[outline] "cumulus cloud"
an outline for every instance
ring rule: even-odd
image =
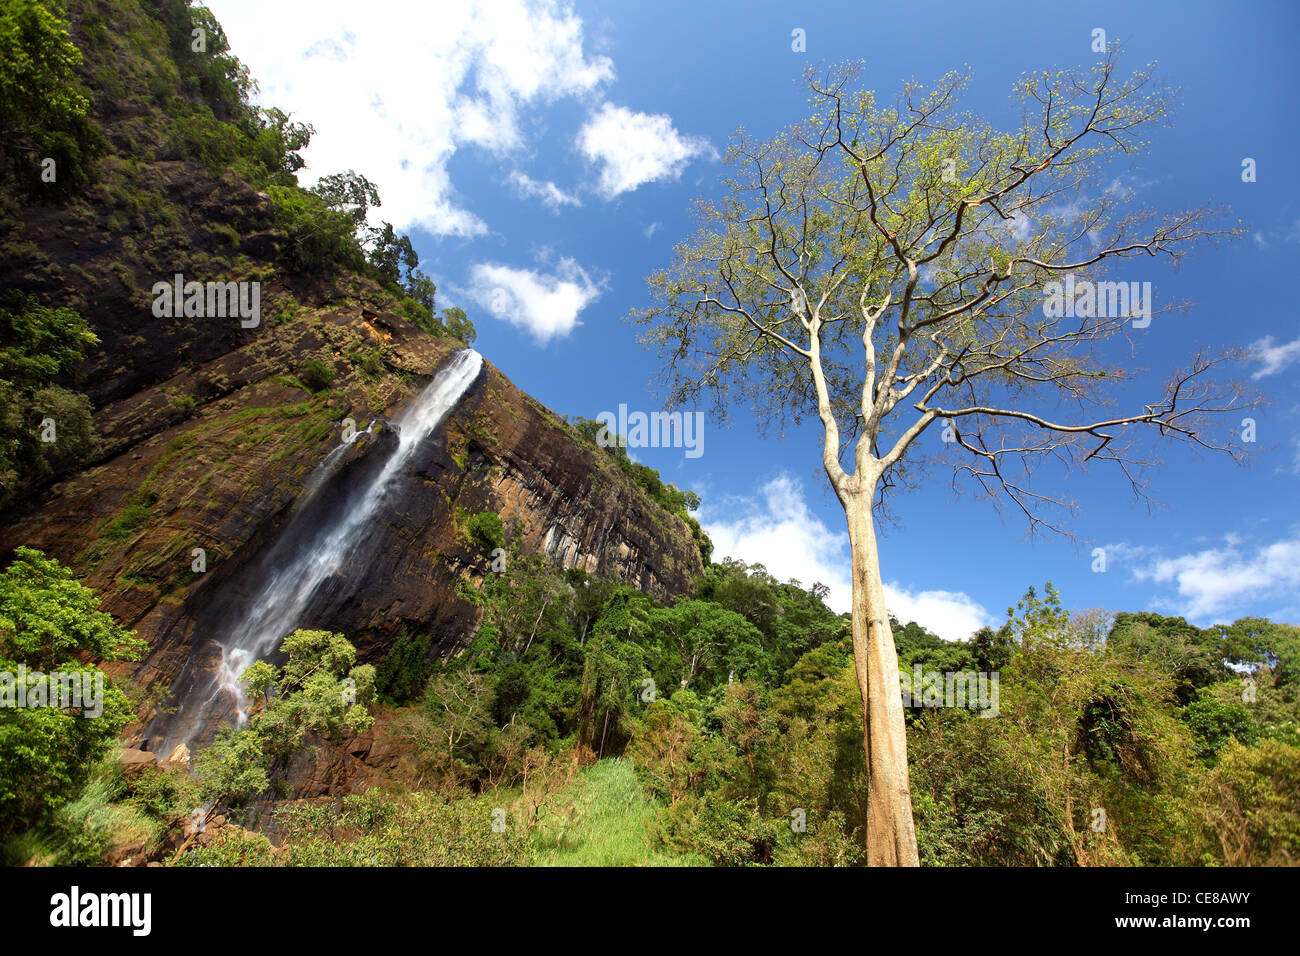
[[[1252,379],[1258,379],[1278,373],[1300,358],[1300,337],[1290,342],[1275,345],[1273,336],[1266,336],[1248,346],[1248,357],[1261,362],[1261,367],[1252,374]]]
[[[639,113],[606,102],[585,124],[578,136],[578,149],[588,160],[601,165],[598,190],[609,199],[653,181],[678,178],[688,163],[696,157],[716,157],[716,152],[706,139],[683,136],[674,127],[668,115]]]
[[[538,198],[550,211],[557,212],[564,205],[581,206],[581,200],[576,196],[563,190],[553,182],[536,180],[521,171],[515,170],[507,177],[507,182],[521,198]]]
[[[902,623],[915,621],[945,640],[965,640],[982,627],[996,623],[987,609],[963,592],[936,590],[909,591],[892,582],[885,582],[886,607]]]
[[[798,579],[806,588],[818,582],[830,587],[827,603],[836,612],[849,611],[851,599],[851,566],[846,532],[829,528],[808,507],[801,484],[787,473],[768,481],[752,499],[730,500],[717,510],[727,515],[714,521],[708,504],[702,509],[701,522],[715,546],[714,555],[735,557],[750,563],[760,563],[778,580]],[[946,640],[964,640],[980,627],[992,622],[987,610],[963,592],[938,589],[913,591],[894,582],[885,582],[887,609],[903,623],[915,621]]]
[[[701,523],[714,544],[714,554],[719,557],[730,556],[752,563],[762,563],[779,580],[798,579],[806,588],[817,581],[830,587],[829,604],[837,612],[848,611],[851,597],[851,577],[846,534],[831,530],[808,508],[801,485],[791,475],[783,474],[766,483],[755,498],[729,501],[719,510],[729,515],[729,519],[711,521],[712,508],[706,504],[702,512]]]
[[[384,218],[402,230],[417,224],[435,234],[469,236],[486,232],[486,225],[460,202],[447,172],[450,157],[469,144],[500,155],[520,148],[526,135],[520,118],[539,105],[566,97],[585,99],[615,75],[609,57],[583,53],[583,21],[563,0],[473,0],[452,4],[412,4],[391,0],[375,0],[359,5],[348,0],[317,0],[306,10],[299,5],[251,0],[211,0],[208,4],[225,28],[235,52],[259,81],[262,102],[291,111],[297,120],[312,123],[318,131],[304,154],[309,166],[300,177],[308,186],[317,176],[357,168],[380,187]]]
[[[478,263],[471,269],[469,295],[492,314],[528,331],[540,344],[545,344],[553,338],[567,336],[578,323],[578,317],[582,310],[600,295],[601,283],[592,279],[573,258],[561,258],[556,264],[554,272],[515,268],[493,263]]]
[[[1247,550],[1237,536],[1226,536],[1224,545],[1174,557],[1154,556],[1132,568],[1133,580],[1173,588],[1177,597],[1159,597],[1160,604],[1191,619],[1213,624],[1228,616],[1234,617],[1246,612],[1248,604],[1271,600],[1290,601],[1300,583],[1300,537],[1287,538]]]

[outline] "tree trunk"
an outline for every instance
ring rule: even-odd
[[[864,740],[868,785],[867,859],[871,866],[919,866],[910,792],[905,726],[896,651],[885,605],[872,512],[874,489],[865,489],[846,496],[844,502],[851,543],[853,584],[852,595],[852,632],[855,667],[862,697],[865,726]]]

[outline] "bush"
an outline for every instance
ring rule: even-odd
[[[92,720],[75,711],[49,707],[0,707],[0,838],[19,830],[47,826],[62,806],[77,795],[90,777],[94,764],[116,743],[116,735],[133,717],[133,709],[121,689],[104,677],[100,716]],[[80,661],[81,654],[106,660],[136,660],[144,644],[100,610],[98,596],[78,582],[70,571],[36,550],[20,547],[12,564],[0,576],[0,670],[16,675],[20,662],[31,672],[79,672],[94,680],[95,670]]]
[[[409,634],[404,629],[377,669],[375,681],[376,690],[391,702],[399,704],[420,697],[432,673],[432,666],[429,659],[429,650],[432,638],[429,634]]]
[[[90,163],[104,148],[103,136],[89,118],[90,98],[75,72],[83,57],[68,35],[69,23],[62,18],[60,5],[49,0],[7,0],[0,10],[0,128],[6,131],[0,139],[0,155],[20,183],[27,184],[32,192],[42,189],[60,191],[88,180]],[[55,159],[57,178],[53,184],[41,183],[41,160],[47,157]]]
[[[89,399],[56,383],[73,377],[86,349],[99,341],[79,314],[68,308],[50,308],[21,293],[12,292],[0,297],[0,509],[22,488],[48,475],[81,465],[98,451]],[[44,420],[52,421],[54,442],[44,440],[48,435]]]
[[[363,795],[346,797],[339,803],[301,803],[277,809],[276,821],[286,833],[285,854],[276,858],[265,838],[251,834],[235,834],[197,851],[181,861],[185,865],[390,866],[498,866],[527,865],[533,857],[526,829],[499,814],[491,797],[467,798],[448,803],[423,793],[400,796],[373,788]]]
[[[468,517],[464,523],[464,531],[469,540],[485,554],[490,554],[495,548],[504,548],[506,542],[504,527],[500,517],[496,512],[486,511]]]
[[[1183,712],[1184,720],[1198,739],[1197,754],[1202,760],[1213,762],[1218,751],[1233,738],[1245,745],[1253,744],[1259,732],[1254,718],[1246,707],[1239,703],[1224,702],[1212,697],[1205,697],[1188,705]]]
[[[333,381],[335,374],[333,369],[321,360],[313,358],[306,361],[300,366],[298,373],[299,380],[308,391],[315,393],[327,388]]]
[[[289,238],[288,258],[295,267],[306,270],[360,269],[364,261],[362,251],[355,237],[355,223],[346,212],[332,208],[320,197],[293,186],[272,185],[267,189],[275,209],[277,223]]]

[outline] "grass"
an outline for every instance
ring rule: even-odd
[[[61,810],[66,834],[61,842],[65,860],[80,864],[98,864],[103,853],[113,846],[140,846],[146,852],[156,846],[162,834],[162,825],[128,803],[114,801],[114,784],[110,773],[103,773],[90,781],[79,797]]]
[[[131,537],[148,522],[152,512],[152,508],[157,499],[156,495],[141,495],[138,491],[117,516],[102,527],[101,536],[112,542],[122,542]]]
[[[562,828],[542,823],[535,837],[537,866],[592,866],[599,867],[708,865],[703,859],[690,854],[681,854],[663,845],[655,833],[659,806],[644,793],[629,760],[606,759],[588,768],[558,799],[572,806],[569,822]]]

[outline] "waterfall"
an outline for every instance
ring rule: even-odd
[[[285,637],[304,624],[304,615],[317,589],[359,551],[358,547],[391,486],[422,442],[435,431],[481,371],[482,357],[468,348],[456,354],[393,425],[399,441],[385,462],[350,499],[351,505],[305,533],[289,534],[295,520],[311,520],[299,509],[280,539],[288,544],[289,554],[272,556],[280,559],[224,633],[215,639],[220,649],[220,667],[202,686],[194,686],[181,702],[181,708],[162,730],[163,743],[154,750],[164,757],[180,744],[190,745],[217,714],[233,709],[240,726],[248,719],[249,703],[239,677],[250,664],[274,652]],[[339,460],[344,446],[334,449],[308,481],[306,494],[310,495],[324,483],[327,471]]]

